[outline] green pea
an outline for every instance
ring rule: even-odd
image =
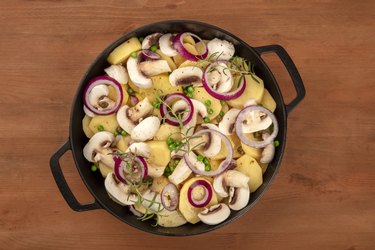
[[[118,136],[119,134],[116,130],[114,133],[114,136]]]
[[[127,134],[128,133],[124,130],[122,130],[121,133],[122,136],[126,136]]]
[[[208,158],[204,157],[203,162],[205,165],[209,165],[209,161]]]
[[[181,146],[182,144],[182,142],[180,141],[176,141],[175,143],[177,147]]]
[[[176,145],[177,144],[173,143],[169,145],[168,144],[168,149],[169,147],[170,151],[174,151],[176,149]]]
[[[91,171],[95,172],[96,170],[97,172],[97,166],[96,165],[92,165],[91,167]]]
[[[206,117],[202,120],[204,120],[204,123],[210,123],[210,118]]]
[[[193,86],[188,86],[186,90],[188,94],[189,93],[194,93],[195,90]]]
[[[152,45],[150,48],[151,51],[155,52],[158,48],[158,46],[156,45]]]
[[[198,162],[199,161],[203,161],[204,157],[203,156],[199,154],[197,157]]]
[[[132,52],[130,56],[133,58],[137,58],[138,56],[139,55],[135,52]]]
[[[208,107],[212,105],[210,104],[212,104],[210,100],[207,100],[203,103]]]
[[[220,101],[221,105],[223,106],[227,103],[225,101]]]
[[[190,98],[194,97],[193,96],[193,94],[191,93],[186,93],[186,95]]]
[[[207,111],[209,115],[212,115],[214,112],[214,110],[210,108],[207,110]]]
[[[173,144],[175,141],[173,138],[169,137],[168,136],[167,143],[168,145]]]
[[[104,131],[104,126],[102,125],[98,125],[97,130],[100,131]]]
[[[277,147],[280,145],[280,142],[277,140],[274,141],[274,146]]]
[[[220,111],[219,114],[220,116],[224,116],[225,113],[222,111]]]
[[[127,91],[129,95],[133,95],[134,94],[134,90],[132,88],[128,88]]]
[[[209,164],[205,165],[205,171],[211,171],[211,166],[212,165]]]

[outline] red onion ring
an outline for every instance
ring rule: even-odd
[[[212,88],[208,82],[206,76],[208,71],[213,64],[211,64],[207,66],[203,74],[202,81],[202,83],[205,89],[209,94],[217,99],[225,101],[235,99],[242,95],[242,94],[245,90],[246,86],[246,82],[245,77],[242,77],[240,84],[237,89],[231,92],[223,93],[219,93],[217,92],[213,89]]]
[[[93,78],[86,86],[84,90],[84,105],[92,112],[99,115],[106,115],[111,114],[117,111],[120,107],[123,100],[123,93],[121,85],[114,79],[108,76],[100,76]],[[116,93],[118,97],[114,107],[113,107],[109,109],[99,110],[92,106],[89,101],[89,95],[91,91],[95,86],[102,85],[102,84],[112,86],[115,88]]]
[[[198,180],[194,182],[193,182],[188,189],[188,197],[189,203],[193,206],[197,208],[201,208],[206,206],[211,201],[212,197],[212,193],[213,193],[211,185],[208,181],[204,180]],[[192,193],[194,189],[195,188],[199,186],[201,186],[203,187],[205,191],[205,195],[203,199],[198,201],[199,200],[195,200]]]
[[[126,166],[127,168],[125,161],[120,157],[112,157],[115,162],[114,171],[116,178],[120,181],[124,183],[128,183],[137,182],[138,180],[131,179],[128,175],[130,174],[126,175],[127,171]],[[148,167],[146,162],[144,158],[140,156],[136,156],[134,159],[134,163],[135,163],[132,167],[133,169],[135,164],[139,172],[140,170],[140,174],[139,178],[145,179],[148,175]]]
[[[142,50],[141,52],[143,59],[147,59],[156,60],[161,59],[161,56],[158,54],[150,50]]]
[[[166,210],[171,211],[173,211],[177,209],[179,201],[179,193],[177,188],[174,184],[170,183],[169,182],[163,189],[161,193],[161,200],[162,204]]]
[[[199,59],[203,59],[207,57],[208,53],[208,50],[206,45],[205,47],[205,51],[203,54],[199,55],[195,55],[189,52],[185,47],[183,42],[183,38],[188,35],[189,35],[195,38],[200,41],[202,41],[202,39],[198,36],[192,33],[188,32],[184,32],[176,35],[173,40],[173,47],[186,59],[192,61],[198,61]]]
[[[235,130],[240,140],[245,144],[251,147],[258,148],[263,148],[267,146],[269,144],[273,142],[273,141],[276,137],[278,133],[278,123],[276,118],[274,114],[269,110],[261,106],[260,106],[255,105],[246,107],[242,110],[241,110],[236,119],[235,126]],[[273,131],[271,135],[264,140],[260,141],[256,141],[248,138],[243,134],[242,129],[243,122],[245,118],[246,113],[248,112],[252,112],[253,111],[260,111],[268,115],[271,119],[274,127],[273,126]]]
[[[192,119],[194,111],[194,107],[192,102],[185,94],[179,93],[175,93],[173,94],[167,95],[164,101],[166,103],[172,108],[171,103],[176,99],[180,99],[186,102],[189,107],[189,111],[188,113],[183,115],[182,118],[182,124],[185,125]],[[175,126],[179,126],[179,122],[176,118],[169,114],[167,105],[163,103],[160,106],[160,110],[161,116],[166,119],[164,120],[169,124]]]
[[[190,168],[195,174],[205,176],[216,176],[224,172],[224,171],[228,169],[228,167],[232,165],[232,161],[233,151],[232,145],[228,138],[223,134],[220,132],[216,130],[210,129],[203,129],[194,134],[193,137],[198,136],[205,133],[215,133],[219,136],[220,136],[224,143],[227,148],[227,157],[222,161],[217,169],[213,171],[202,171],[196,168],[189,158],[188,153],[184,154],[184,159],[189,168]]]

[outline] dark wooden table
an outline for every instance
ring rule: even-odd
[[[120,1],[79,1],[15,0],[0,2],[0,76],[0,120],[0,249],[189,249],[193,248],[208,249],[375,249],[375,118],[374,114],[375,94],[375,1],[326,0],[308,1],[229,1],[158,1],[154,0]],[[103,210],[79,213],[71,211],[60,194],[49,170],[49,157],[68,137],[68,124],[71,102],[79,82],[91,61],[110,43],[124,33],[141,25],[165,19],[191,19],[207,22],[224,28],[254,46],[281,44],[290,53],[304,80],[307,92],[306,99],[290,114],[286,150],[280,171],[271,187],[262,200],[247,214],[232,224],[211,233],[189,238],[173,238],[150,235],[125,225]],[[81,202],[90,202],[92,198],[83,184],[69,152],[61,161],[65,175],[75,194]],[[265,56],[281,86],[287,100],[293,98],[293,88],[285,69],[275,55]]]

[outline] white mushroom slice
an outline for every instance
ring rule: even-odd
[[[189,66],[187,67],[178,68],[174,70],[173,70],[171,74],[169,76],[169,80],[172,86],[176,86],[197,85],[202,85],[202,82],[203,72],[199,67]]]
[[[90,118],[97,116],[84,105],[83,108],[84,112],[87,116],[92,117]]]
[[[148,49],[153,45],[158,44],[159,38],[164,34],[160,33],[155,33],[151,34],[145,37],[143,41],[142,42],[142,49]]]
[[[171,70],[167,61],[165,60],[152,60],[148,61],[145,61],[140,63],[139,66],[140,71],[145,75],[151,77],[149,76],[154,76],[162,73],[171,72]]]
[[[129,76],[131,80],[137,87],[145,89],[151,88],[153,83],[152,84],[152,80],[144,75],[141,71],[139,65],[140,59],[140,55],[138,51],[138,55],[137,58],[129,57],[128,61],[127,62],[127,68]]]
[[[95,159],[96,154],[97,156],[97,152],[99,152],[104,149],[110,147],[113,142],[114,142],[115,138],[113,134],[109,132],[105,131],[100,131],[102,132],[95,133],[88,142],[83,149],[83,154],[86,159],[91,162],[96,162]]]
[[[224,183],[228,186],[232,187],[245,188],[247,187],[248,189],[248,184],[249,178],[248,176],[236,170],[227,170],[224,174]]]
[[[163,205],[161,203],[161,195],[158,193],[154,192],[149,189],[148,189],[143,193],[142,198],[142,205],[146,208],[155,212],[157,212],[163,209]]]
[[[233,44],[225,40],[221,40],[217,38],[212,39],[214,40],[209,41],[207,45],[208,49],[208,57],[212,56],[214,53],[214,59],[217,60],[230,60],[233,56],[235,52],[235,49]]]
[[[151,178],[156,178],[162,176],[166,167],[167,166],[162,167],[164,166],[159,166],[152,164],[148,163],[148,176],[153,177]]]
[[[266,146],[263,150],[261,155],[260,162],[264,164],[270,163],[273,159],[275,154],[275,147],[273,142],[272,142]],[[268,133],[263,133],[262,136],[263,141],[271,135]]]
[[[249,187],[245,188],[242,188],[230,187],[229,192],[229,204],[230,209],[237,211],[242,209],[248,204],[250,196],[250,192]]]
[[[215,133],[206,133],[208,134],[207,139],[208,137],[208,140],[204,146],[203,150],[202,155],[206,157],[212,157],[216,155],[220,152],[221,148],[221,137],[219,136]],[[212,124],[205,124],[201,126],[203,127],[201,128],[206,128],[214,130],[219,131],[219,129],[216,125]]]
[[[182,132],[188,136],[190,136],[194,133],[194,129],[190,129],[196,126],[197,119],[198,113],[201,117],[205,117],[208,116],[207,109],[205,105],[201,102],[194,99],[191,99],[192,102],[194,107],[194,112],[192,118],[181,130]]]
[[[133,130],[131,134],[131,138],[135,141],[144,141],[152,139],[155,135],[159,129],[160,125],[160,121],[158,117],[154,116],[150,116],[141,121]]]
[[[114,163],[113,156],[113,150],[109,148],[104,148],[106,149],[103,149],[99,152],[97,154],[95,160],[102,162],[104,164],[112,169],[114,169],[115,161]]]
[[[176,56],[178,54],[177,50],[174,49],[172,39],[172,35],[171,33],[167,33],[160,37],[159,42],[159,46],[162,53],[170,57]]]
[[[148,144],[141,142],[136,142],[131,144],[126,152],[130,152],[129,151],[135,155],[141,156],[145,158],[149,158],[151,154],[151,149],[148,145]]]
[[[133,205],[137,200],[137,195],[133,194],[130,193],[130,189],[129,186],[123,183],[118,181],[115,176],[114,173],[111,173],[106,176],[104,184],[107,192],[112,199],[119,204],[124,206],[127,205]]]
[[[226,186],[224,182],[224,174],[220,174],[214,178],[213,186],[214,190],[219,196],[223,198],[228,197],[228,191]]]
[[[119,126],[129,134],[131,134],[136,125],[130,118],[129,120],[128,113],[129,107],[126,105],[125,105],[119,109],[116,116]]]
[[[225,93],[231,90],[233,86],[233,79],[232,75],[230,71],[226,70],[228,67],[225,62],[217,62],[216,64],[212,64],[212,66],[210,66],[210,70],[206,73],[206,75],[208,82],[215,91],[219,93]]]
[[[108,99],[109,91],[109,90],[107,86],[103,84],[101,84],[92,88],[92,90],[90,91],[88,99],[90,104],[95,107],[99,110],[108,109],[112,108],[115,104],[115,102],[109,98]]]
[[[226,112],[219,124],[218,123],[219,131],[225,135],[229,135],[233,134],[235,126],[234,126],[237,116],[240,111],[240,109],[232,108]]]
[[[111,66],[103,70],[107,73],[107,75],[114,79],[121,84],[127,84],[128,82],[128,74],[126,68],[121,65],[111,65]]]
[[[242,126],[242,132],[245,133],[252,133],[263,130],[267,129],[272,123],[272,119],[266,114],[258,110],[253,110],[255,111],[247,112],[246,117]]]
[[[143,101],[138,102],[135,106],[131,108],[127,111],[127,115],[129,119],[136,123],[140,122],[140,118],[141,119],[147,116],[153,111],[153,107],[147,97],[142,100]]]
[[[224,221],[229,217],[230,213],[231,213],[229,208],[226,204],[222,203],[220,203],[207,208],[206,208],[201,212],[197,215],[203,223],[210,225],[215,225],[220,223]]]
[[[187,155],[189,159],[189,161],[197,170],[201,171],[205,171],[205,164],[197,159],[197,155],[194,152],[190,151]]]
[[[183,157],[177,165],[172,174],[168,177],[169,181],[177,186],[188,178],[192,172],[191,170],[186,163],[186,162]]]
[[[244,103],[244,107],[252,106],[257,105],[257,103],[255,99],[249,98],[251,99],[249,99]]]

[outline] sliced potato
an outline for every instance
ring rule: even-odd
[[[240,151],[238,149],[240,145],[240,141],[236,134],[234,134],[227,136],[227,137],[231,143],[233,150],[233,157],[234,159],[240,157],[241,155]],[[222,145],[221,149],[218,154],[210,158],[213,160],[222,160],[226,158],[228,154],[227,148],[226,148],[225,144],[222,143]]]
[[[113,172],[113,169],[110,167],[101,162],[99,162],[98,167],[102,176],[105,178],[107,175]]]
[[[261,168],[256,160],[252,157],[248,155],[243,155],[243,156],[238,159],[237,158],[236,164],[237,162],[237,167],[234,169],[246,175],[250,178],[248,183],[249,185],[250,192],[254,192],[262,185],[263,181],[262,169]]]
[[[104,128],[104,131],[108,131],[109,132],[114,133],[119,125],[116,118],[116,114],[112,114],[110,115],[98,115],[92,118],[91,123],[90,121],[89,127],[92,131],[96,133],[100,131],[99,128],[102,127]]]
[[[191,184],[197,180],[208,180],[202,177],[193,177],[185,182],[180,191],[179,205],[179,209],[181,213],[187,221],[193,224],[195,224],[200,221],[200,220],[197,214],[204,210],[204,208],[197,208],[191,205],[188,199],[188,190]],[[207,207],[214,205],[218,203],[217,197],[215,192],[213,192],[212,197]],[[212,191],[213,189],[211,185]]]
[[[203,70],[208,66],[209,62],[206,61],[196,62],[188,60],[184,61],[181,65],[180,63],[179,68],[186,67],[197,67]]]
[[[127,150],[129,146],[129,141],[130,143],[131,139],[130,135],[126,135],[128,136],[122,136],[120,140],[117,142],[116,146],[120,151],[125,152],[127,151],[125,150]]]
[[[211,108],[213,111],[214,112],[210,115],[207,116],[211,119],[214,119],[220,112],[222,107],[220,101],[217,99],[211,96],[204,88],[205,87],[196,87],[194,92],[193,95],[193,99],[195,99],[203,103],[208,100],[212,103],[211,104],[208,108]]]
[[[153,191],[157,193],[161,193],[163,189],[169,182],[168,178],[164,176],[159,176],[161,177],[154,178],[151,187],[151,191]]]
[[[167,166],[171,158],[170,153],[170,151],[165,141],[149,141],[145,143],[150,147],[151,151],[151,155],[148,159],[148,163],[158,166],[163,167]]]
[[[186,223],[187,222],[183,216],[182,217],[181,213],[176,210],[174,211],[169,211],[165,209],[158,213],[157,216],[157,224],[164,227],[177,227],[182,225]]]
[[[173,57],[173,59],[175,63],[175,64],[178,68],[182,63],[186,61],[186,59],[179,54],[177,54],[177,55]]]
[[[261,148],[257,148],[251,147],[241,142],[241,146],[243,150],[245,153],[246,154],[254,158],[258,161],[260,160],[261,156],[263,150]],[[251,133],[247,134],[246,133],[246,137],[248,137],[250,139],[255,139],[253,134]]]
[[[193,37],[189,35],[185,35],[187,36],[184,36],[183,41],[184,45],[188,44],[193,45],[195,45],[195,41]]]
[[[244,91],[240,97],[227,101],[228,104],[233,107],[241,109],[244,108],[244,104],[250,99],[254,99],[257,103],[257,104],[261,103],[263,97],[264,91],[264,85],[263,80],[256,76],[253,77],[256,78],[258,82],[255,81],[250,75],[246,75],[245,77],[246,81],[246,86]]]
[[[194,55],[198,55],[198,51],[196,49],[194,45],[188,43],[184,43],[184,46],[187,51]]]
[[[138,39],[139,38],[133,37],[132,37],[114,49],[109,55],[107,59],[107,61],[111,64],[118,64],[122,63],[129,57],[131,53],[136,51],[141,50],[141,44]]]
[[[264,174],[266,171],[268,167],[269,163],[260,163],[259,161],[259,164],[262,170],[262,174]]]
[[[142,99],[146,97],[148,98],[151,103],[156,99],[157,95],[165,95],[173,93],[182,93],[182,89],[181,86],[172,86],[169,81],[169,77],[168,74],[162,74],[155,76],[151,77],[151,78],[153,82],[153,87],[149,89],[140,90],[139,92],[142,98]]]
[[[174,126],[167,123],[165,123],[160,126],[160,127],[154,138],[155,140],[162,141],[166,141],[171,134],[171,138],[175,140],[179,140],[182,138],[181,135],[181,131],[179,127],[178,126]]]
[[[261,105],[268,109],[272,112],[274,112],[276,108],[276,103],[275,101],[267,89],[265,89],[264,92],[262,100]]]
[[[123,94],[123,100],[121,104],[121,105],[125,105],[127,102],[129,98],[128,92],[127,91],[127,87],[124,87],[127,85],[121,85],[122,90]],[[109,92],[108,98],[110,98],[112,100],[117,101],[117,97],[118,99],[115,88],[111,86],[108,86]]]
[[[92,119],[92,118],[86,115],[85,115],[82,121],[82,124],[83,130],[85,134],[88,138],[91,138],[94,134],[94,132],[90,129],[89,125]]]
[[[167,61],[168,64],[172,71],[177,68],[176,64],[175,63],[172,59],[172,58],[164,54],[161,50],[157,50],[156,53],[160,55],[163,60]]]

